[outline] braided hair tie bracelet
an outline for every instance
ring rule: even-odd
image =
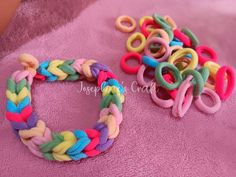
[[[124,87],[117,81],[116,77],[108,67],[93,60],[80,59],[74,60],[57,60],[45,61],[39,64],[38,60],[29,54],[22,54],[19,58],[20,63],[24,66],[24,70],[15,71],[8,80],[6,93],[7,99],[6,107],[7,107],[6,117],[10,122],[14,131],[19,138],[35,156],[49,160],[58,161],[65,161],[78,160],[89,157],[95,156],[105,151],[111,147],[115,139],[119,133],[119,126],[123,120],[122,113],[122,104],[124,101]],[[31,87],[34,79],[45,80],[50,82],[59,80],[72,81],[82,80],[83,78],[89,81],[97,81],[97,85],[101,88],[103,99],[102,97],[101,108],[99,119],[93,129],[66,131],[58,133],[51,131],[43,120],[38,119],[36,114],[33,110],[31,92]]]

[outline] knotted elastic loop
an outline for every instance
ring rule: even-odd
[[[34,75],[36,74],[36,70],[39,66],[39,63],[37,59],[33,56],[29,54],[28,54],[24,53],[26,54],[21,54],[18,58],[20,63],[24,66],[24,69],[29,71]]]

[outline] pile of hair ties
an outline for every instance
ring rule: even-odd
[[[59,161],[75,161],[86,158],[96,156],[105,151],[112,146],[114,139],[119,135],[119,127],[123,119],[122,112],[122,104],[124,101],[124,87],[118,82],[116,77],[108,67],[94,60],[79,59],[73,60],[52,60],[39,63],[38,60],[31,55],[27,54],[22,54],[19,58],[20,62],[24,67],[24,69],[15,71],[8,80],[6,95],[7,97],[7,108],[6,117],[10,122],[15,133],[34,155],[48,160]],[[32,106],[31,86],[32,86],[34,79],[51,82],[58,81],[77,81],[83,79],[90,81],[96,81],[101,90],[103,96],[100,107],[101,109],[98,121],[93,128],[90,129],[58,132],[51,131],[44,121],[38,118]]]
[[[126,45],[128,53],[127,53],[121,58],[120,65],[123,70],[129,74],[137,74],[137,81],[140,86],[147,87],[150,89],[150,94],[153,101],[159,106],[165,108],[172,108],[172,114],[176,117],[183,117],[193,102],[199,110],[210,115],[220,110],[221,102],[229,98],[233,91],[235,81],[233,68],[226,66],[222,66],[218,64],[218,60],[216,52],[211,47],[200,45],[197,37],[190,29],[186,28],[179,29],[173,19],[169,16],[165,16],[163,17],[155,13],[153,16],[144,16],[139,21],[141,32],[134,32],[128,39]],[[116,28],[122,32],[128,33],[134,31],[136,28],[136,23],[134,19],[128,16],[119,16],[116,21]],[[145,81],[143,74],[149,70],[155,71],[154,72],[150,81]],[[203,102],[202,94],[209,96],[214,103],[210,106]],[[127,61],[131,59],[134,59],[138,61],[138,65],[134,66],[128,66]],[[161,92],[169,96],[164,99],[157,95]],[[139,41],[138,45],[134,46],[135,41]],[[128,27],[125,23],[129,23]]]

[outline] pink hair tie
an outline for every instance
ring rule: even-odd
[[[152,84],[154,80],[153,78],[151,81],[146,82],[144,79],[144,75],[145,69],[148,67],[144,65],[141,65],[141,66],[138,71],[137,76],[137,81],[140,86],[145,87],[150,87]]]
[[[174,103],[173,99],[170,99],[172,98],[166,100],[164,99],[159,98],[156,93],[158,88],[161,86],[159,86],[155,83],[153,83],[150,90],[150,94],[152,99],[156,104],[157,105],[163,108],[168,108],[172,107]]]
[[[187,111],[190,107],[193,99],[193,86],[191,82],[192,76],[188,76],[182,83],[179,88],[178,91],[174,104],[172,110],[172,114],[176,117],[183,117]]]
[[[216,75],[215,88],[216,92],[222,100],[226,100],[232,93],[234,88],[235,82],[234,70],[230,67],[227,66],[223,66],[217,71]],[[225,80],[225,74],[227,74],[227,87],[224,92]]]
[[[151,44],[156,43],[163,45],[164,49],[165,47],[165,52],[163,56],[159,58],[155,59],[159,62],[162,62],[166,60],[168,60],[166,59],[170,56],[171,52],[170,48],[166,41],[164,39],[157,37],[152,37],[154,38],[150,38],[149,41],[148,39],[144,50],[146,55],[152,57],[155,55],[155,54],[150,51],[150,48]]]
[[[201,95],[199,95],[195,101],[195,106],[201,111],[208,114],[212,114],[216,112],[220,109],[221,103],[221,101],[218,95],[212,90],[206,87],[204,87],[202,94],[207,94],[205,95],[211,96],[209,97],[213,100],[214,104],[214,105],[210,107],[203,103],[202,98],[201,100]]]

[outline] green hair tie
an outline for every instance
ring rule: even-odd
[[[155,77],[158,84],[164,88],[168,90],[172,90],[176,88],[178,88],[182,81],[182,77],[177,67],[167,62],[162,62],[158,65],[157,66],[155,70]],[[163,68],[167,68],[170,69],[172,74],[174,75],[175,81],[174,83],[170,83],[166,82],[162,75]]]

